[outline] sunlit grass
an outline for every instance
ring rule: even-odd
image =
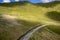
[[[42,6],[43,4],[40,6],[40,5],[34,5],[34,4],[26,3],[26,4],[20,4],[20,3],[4,4],[4,5],[0,5],[0,14],[9,14],[10,15],[16,16],[20,20],[21,19],[21,20],[24,20],[29,22],[25,22],[25,25],[27,25],[24,27],[25,28],[20,30],[20,31],[27,30],[29,27],[34,26],[35,24],[38,24],[41,23],[41,24],[60,24],[60,23],[57,23],[57,21],[54,21],[55,20],[49,19],[48,17],[46,17],[46,15],[48,12],[55,11],[60,13],[60,3],[56,3],[54,4],[53,2],[52,4],[48,4],[48,5],[45,4],[46,6]],[[17,28],[16,32],[19,31],[19,29],[18,29],[19,27]],[[49,5],[54,5],[52,7],[49,7]],[[57,27],[57,29],[60,27]],[[35,23],[34,25],[33,23]],[[13,28],[15,30],[16,28],[15,29]],[[30,22],[32,22],[30,23]],[[14,32],[12,31],[14,33]],[[55,4],[56,4],[56,5]],[[47,7],[48,6],[48,7]],[[28,25],[28,26],[27,26]],[[52,28],[51,28],[52,29]],[[54,29],[54,28],[53,28]],[[60,30],[60,29],[59,29]],[[55,31],[55,30],[54,31]],[[12,33],[11,33],[12,34]],[[14,35],[15,35],[15,34]]]

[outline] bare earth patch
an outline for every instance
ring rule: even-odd
[[[3,14],[1,15],[0,16],[0,27],[2,24],[3,28],[5,26],[9,26],[7,27],[11,26],[10,27],[21,25],[17,22],[17,17],[15,16],[7,15]]]

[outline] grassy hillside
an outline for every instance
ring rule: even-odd
[[[48,3],[48,4],[31,4],[31,3],[27,3],[26,1],[25,3],[8,3],[8,4],[0,4],[0,14],[8,14],[8,15],[16,16],[18,20],[18,22],[21,22],[23,26],[20,27],[20,26],[17,27],[18,26],[10,27],[7,30],[6,32],[4,28],[0,28],[0,34],[1,35],[0,38],[1,40],[16,40],[19,36],[22,35],[24,31],[24,32],[30,28],[35,26],[35,25],[37,25],[37,24],[52,24],[52,25],[57,24],[56,28],[55,26],[51,26],[52,27],[48,26],[48,28],[57,33],[60,34],[60,31],[59,30],[60,30],[60,27],[59,24],[60,24],[60,18],[59,17],[60,17],[60,2]],[[58,17],[57,15],[59,15]],[[56,14],[58,14],[56,15]],[[59,26],[59,27],[58,26]],[[58,31],[57,31],[58,30]],[[33,39],[34,40],[34,39]]]

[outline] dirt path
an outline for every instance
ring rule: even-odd
[[[20,38],[16,40],[29,40],[29,39],[33,34],[33,33],[42,28],[48,25],[45,25],[47,24],[43,25],[39,25],[33,28],[28,31],[23,35],[20,37],[18,37]]]
[[[43,29],[40,33],[37,34],[41,37],[38,39],[36,37],[36,40],[59,40],[60,39],[60,35],[57,34],[47,28]],[[17,39],[18,40],[28,40],[32,37],[33,33],[34,33],[38,30],[48,25],[39,25],[35,27],[27,31],[27,32]]]

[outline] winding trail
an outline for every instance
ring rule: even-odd
[[[33,33],[42,28],[48,25],[49,24],[45,24],[43,25],[39,25],[29,30],[24,34],[17,39],[18,40],[29,40],[29,39],[33,34]]]

